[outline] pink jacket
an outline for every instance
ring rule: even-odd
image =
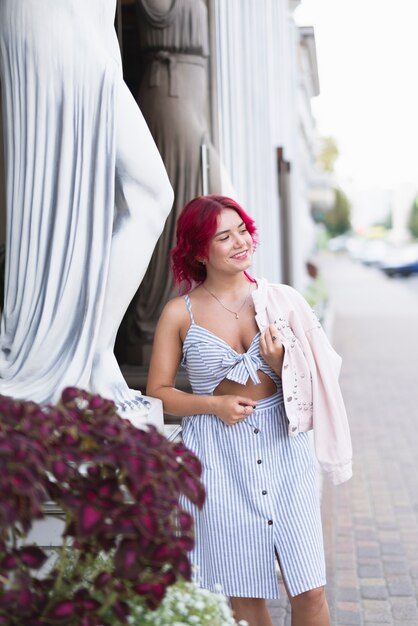
[[[258,327],[262,332],[271,322],[277,326],[279,338],[285,348],[285,353],[282,372],[282,379],[285,409],[289,424],[289,436],[295,436],[299,433],[313,429],[316,456],[323,470],[328,473],[334,484],[339,484],[352,477],[352,445],[346,412],[338,381],[341,365],[341,358],[331,346],[316,316],[302,296],[290,286],[269,283],[264,279],[257,279],[258,289],[253,291],[253,297]]]

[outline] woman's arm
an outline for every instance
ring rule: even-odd
[[[156,329],[152,352],[146,394],[158,398],[163,402],[164,411],[172,415],[181,416],[203,413],[215,414],[228,425],[232,425],[250,415],[256,403],[248,398],[230,395],[219,396],[205,395],[197,395],[181,391],[175,388],[175,379],[182,355],[181,329],[185,322],[185,305],[182,299],[176,298],[167,303],[162,313]]]

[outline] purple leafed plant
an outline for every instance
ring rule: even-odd
[[[76,388],[66,388],[58,406],[41,407],[35,403],[0,397],[0,626],[39,626],[49,624],[76,626],[103,626],[116,619],[125,624],[129,613],[128,599],[134,594],[142,595],[149,609],[157,608],[164,596],[166,588],[179,578],[189,580],[191,575],[187,553],[194,545],[192,518],[179,507],[178,498],[182,493],[200,508],[204,503],[204,489],[200,481],[201,465],[198,459],[180,443],[171,443],[152,426],[140,431],[116,414],[114,403]],[[44,518],[43,504],[50,499],[62,508],[65,519],[63,543],[53,568],[48,574],[39,575],[48,556],[38,547],[24,542],[35,520]],[[97,567],[98,561],[106,563],[106,567]]]

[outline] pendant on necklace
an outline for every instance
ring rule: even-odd
[[[239,317],[239,316],[236,312],[235,314],[235,317],[238,321]]]

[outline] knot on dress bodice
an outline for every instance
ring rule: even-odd
[[[183,345],[183,354],[182,365],[186,368],[193,393],[200,394],[212,394],[214,390],[225,379],[245,385],[250,378],[255,385],[261,382],[258,374],[260,370],[270,377],[279,388],[281,384],[280,378],[262,358],[259,349],[260,332],[255,335],[250,345],[245,353],[239,353],[223,340],[212,332],[198,325],[192,318],[192,323],[186,335]],[[186,302],[190,308],[190,303],[186,298]]]
[[[262,365],[261,359],[257,356],[248,352],[241,354],[230,351],[225,354],[222,360],[221,365],[222,369],[225,370],[225,378],[234,382],[245,385],[250,377],[254,384],[261,383],[257,372],[258,372]]]

